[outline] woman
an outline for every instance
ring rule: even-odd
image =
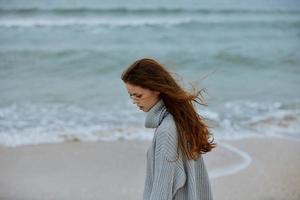
[[[198,115],[192,103],[195,102],[204,105],[196,100],[202,100],[198,97],[201,91],[191,94],[182,89],[166,69],[160,64],[152,59],[144,58],[135,62],[124,71],[121,77],[125,84],[129,94],[135,103],[142,111],[147,112],[145,123],[145,128],[155,128],[155,131],[152,143],[147,152],[147,162],[145,184],[143,196],[143,200],[213,200],[210,182],[204,162],[201,155],[212,150],[216,145],[210,138],[211,134],[202,117]]]

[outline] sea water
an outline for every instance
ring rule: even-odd
[[[129,140],[133,139],[152,140],[153,130],[144,128],[145,114],[133,105],[120,78],[122,71],[137,59],[148,57],[156,59],[168,69],[187,88],[191,88],[190,83],[201,89],[205,89],[204,97],[208,106],[197,106],[197,110],[207,121],[216,139],[233,139],[247,137],[281,136],[299,138],[300,132],[300,2],[291,0],[261,1],[238,1],[234,0],[218,1],[175,0],[153,1],[122,0],[98,1],[93,0],[83,1],[68,0],[62,1],[32,1],[1,0],[0,5],[0,144],[7,146],[70,141]]]

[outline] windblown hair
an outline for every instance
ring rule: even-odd
[[[201,91],[196,90],[190,93],[184,90],[164,67],[155,60],[147,58],[144,58],[136,61],[123,72],[121,78],[126,83],[127,83],[149,89],[153,91],[160,91],[160,96],[163,100],[167,110],[174,118],[177,130],[177,143],[178,141],[177,150],[177,157],[179,154],[179,147],[183,154],[189,159],[197,160],[200,154],[207,153],[217,146],[209,130],[209,126],[204,122],[204,118],[197,113],[193,104],[195,102],[201,105],[208,105],[203,103]]]

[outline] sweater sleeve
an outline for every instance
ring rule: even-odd
[[[174,163],[176,162],[170,162],[168,158],[164,155],[163,151],[159,151],[156,155],[154,167],[154,175],[153,186],[150,197],[150,200],[172,200],[172,196],[173,192],[172,190],[176,164]]]

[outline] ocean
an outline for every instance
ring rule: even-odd
[[[125,1],[117,0],[97,1],[93,0],[83,1],[68,0],[62,1],[34,1],[0,0],[0,145],[12,147],[23,145],[72,141],[151,140],[153,135],[153,129],[144,129],[145,113],[138,110],[132,103],[120,77],[123,70],[137,59],[148,57],[156,59],[178,78],[184,79],[183,85],[188,89],[190,83],[205,90],[204,96],[208,106],[197,106],[198,113],[205,117],[216,139],[238,139],[248,137],[268,137],[266,136],[300,138],[300,2],[295,0],[268,0],[242,1],[233,0],[219,1],[173,0],[153,1],[133,0]]]

